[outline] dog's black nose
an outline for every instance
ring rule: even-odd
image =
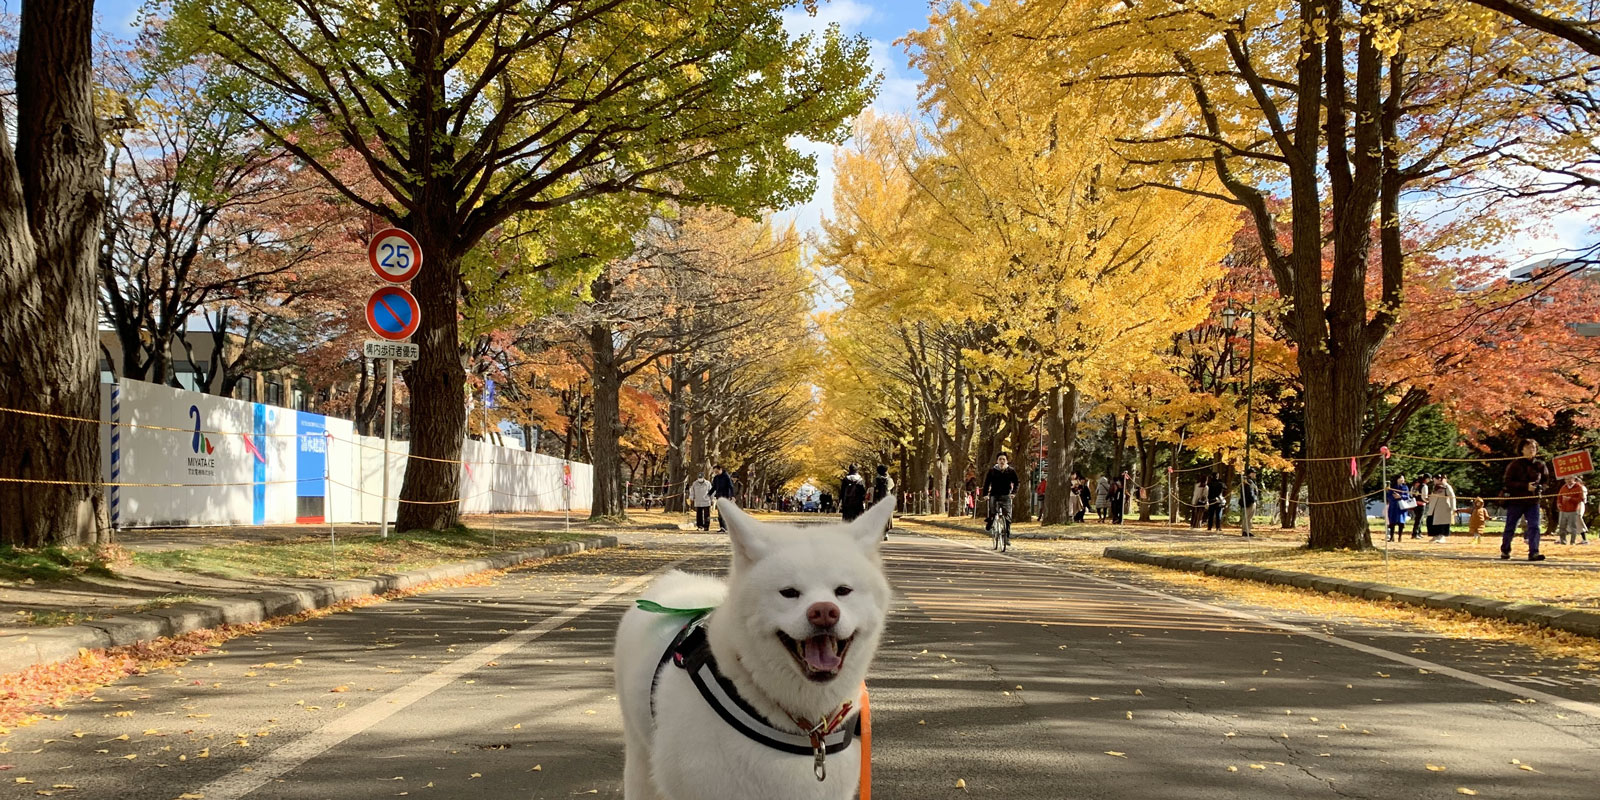
[[[819,628],[830,628],[837,624],[840,618],[840,608],[832,602],[816,602],[809,607],[807,613],[808,621],[813,625]]]

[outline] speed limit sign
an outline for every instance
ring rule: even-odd
[[[423,259],[420,247],[415,237],[408,232],[397,228],[388,228],[377,233],[369,243],[368,250],[369,264],[378,277],[392,283],[403,283],[412,279],[419,272]]]

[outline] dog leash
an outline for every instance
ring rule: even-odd
[[[872,739],[870,705],[866,687],[863,683],[860,700],[860,731],[859,740],[862,747],[860,765],[859,800],[871,800],[871,743]]]

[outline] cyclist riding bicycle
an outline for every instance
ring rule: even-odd
[[[1014,494],[1020,483],[1017,472],[1009,465],[1007,454],[1001,453],[996,458],[995,464],[988,472],[983,483],[982,494],[989,498],[986,522],[986,529],[995,537],[995,549],[1003,551],[1009,548],[1010,538],[1010,528],[1013,510]],[[1003,525],[996,527],[997,516],[1002,519]]]

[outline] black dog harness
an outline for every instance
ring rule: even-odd
[[[808,733],[798,734],[776,728],[740,695],[733,684],[718,669],[700,616],[692,620],[682,628],[662,656],[654,673],[650,695],[651,716],[655,718],[655,691],[663,670],[669,662],[685,671],[703,699],[729,725],[750,740],[785,753],[814,756],[814,773],[820,782],[826,778],[825,758],[848,748],[859,733],[860,715],[853,713],[855,704],[847,702],[833,715],[814,722],[791,717],[795,724]]]

